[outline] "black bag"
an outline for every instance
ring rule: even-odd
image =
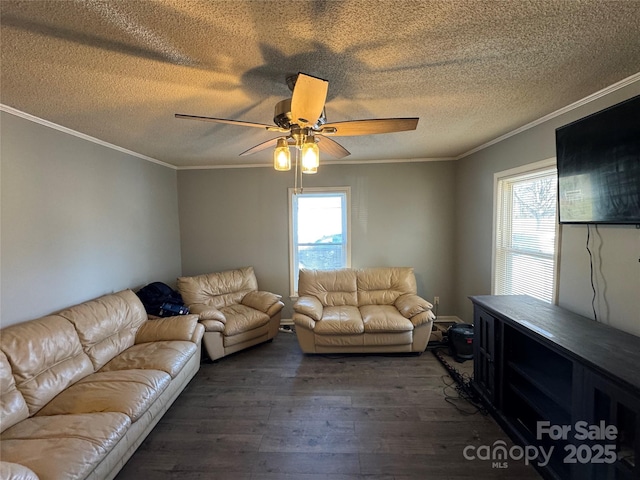
[[[165,317],[189,313],[189,309],[185,306],[180,293],[174,290],[167,285],[161,282],[153,282],[140,289],[136,293],[145,307],[147,314],[163,317]]]

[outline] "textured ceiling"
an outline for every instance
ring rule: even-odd
[[[397,1],[365,0],[321,1],[203,1],[172,0],[105,1],[101,0],[19,1],[0,0],[1,52],[0,103],[57,124],[178,167],[270,163],[270,149],[244,158],[237,154],[276,135],[259,129],[175,119],[174,113],[220,117],[272,124],[274,104],[290,95],[285,78],[300,71],[329,80],[326,114],[328,122],[385,117],[420,116],[417,131],[336,139],[352,153],[345,161],[441,158],[453,158],[640,71],[640,1],[630,0]]]

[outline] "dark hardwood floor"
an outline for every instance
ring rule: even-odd
[[[465,446],[491,446],[498,440],[510,441],[491,418],[480,413],[464,414],[476,410],[464,400],[446,399],[448,395],[456,395],[454,388],[444,388],[453,381],[432,353],[427,352],[419,356],[388,355],[305,356],[300,351],[294,334],[280,333],[273,341],[213,362],[204,362],[199,372],[118,475],[117,480],[135,479],[326,480],[493,479],[540,479],[533,468],[522,461],[508,461],[508,469],[492,468],[491,460],[466,460],[462,453]],[[469,369],[470,362],[461,365],[451,361],[452,366]]]

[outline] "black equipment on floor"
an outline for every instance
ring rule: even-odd
[[[447,335],[450,351],[455,360],[459,362],[462,362],[473,359],[473,345],[474,327],[470,324],[459,323],[451,326],[447,331]]]

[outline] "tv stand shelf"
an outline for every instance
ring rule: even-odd
[[[537,370],[533,368],[509,361],[506,367],[512,370],[516,374],[521,376],[535,388],[548,397],[557,405],[561,405],[568,406],[571,393],[570,388],[570,382],[564,382],[553,375],[549,375],[546,371]]]
[[[640,478],[640,389],[640,338],[591,320],[559,307],[525,296],[475,296],[470,298],[474,305],[474,386],[493,415],[507,433],[519,444],[548,448],[554,446],[554,452],[547,467],[537,467],[545,478],[554,479],[618,480]],[[610,438],[581,438],[581,434],[603,425],[616,429]],[[547,430],[539,430],[546,425],[566,429],[566,434],[555,437]],[[572,451],[580,454],[571,456]]]

